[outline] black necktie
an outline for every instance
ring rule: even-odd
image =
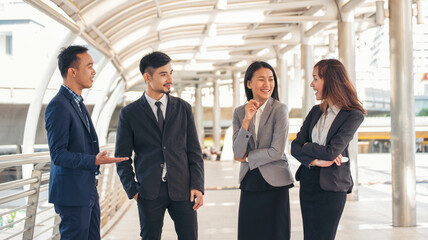
[[[164,119],[163,114],[161,108],[161,104],[163,104],[159,101],[158,100],[155,104],[157,107],[157,113],[158,125],[161,131],[163,131]]]
[[[86,108],[83,102],[83,97],[82,99],[79,103],[82,113],[83,116],[86,121],[87,127],[89,129],[90,129],[88,115],[89,117],[89,113],[88,113]]]

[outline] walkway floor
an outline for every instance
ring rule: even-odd
[[[359,177],[360,181],[359,194],[359,201],[348,201],[341,220],[336,239],[357,240],[382,240],[386,239],[397,240],[409,239],[414,240],[428,239],[428,154],[417,154],[416,160],[417,188],[417,227],[392,227],[392,212],[390,162],[390,154],[359,154]],[[237,186],[239,164],[231,161],[223,162],[215,162],[205,161],[206,185],[207,189],[204,198],[205,205],[198,211],[199,225],[199,240],[232,240],[237,239],[237,222],[239,195],[239,190],[235,189],[230,190],[226,188]],[[121,219],[103,239],[108,240],[139,240],[139,224],[137,206],[134,202]],[[292,235],[291,240],[303,240],[303,233],[298,194],[298,186],[291,189],[290,194],[291,205]],[[164,240],[176,240],[173,224],[168,214],[166,214],[162,238]],[[297,166],[297,162],[290,160],[294,173]]]

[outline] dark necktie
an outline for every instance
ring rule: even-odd
[[[83,116],[86,121],[86,124],[88,125],[86,125],[88,129],[90,129],[88,115],[89,117],[89,113],[88,113],[86,108],[83,102],[83,98],[79,103],[82,113]]]
[[[158,100],[155,104],[157,107],[157,113],[158,125],[161,131],[163,131],[164,119],[163,114],[161,108],[161,104],[163,104],[159,101]]]

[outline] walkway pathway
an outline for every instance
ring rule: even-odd
[[[409,239],[414,240],[428,240],[428,154],[417,154],[416,162],[417,168],[417,218],[418,226],[407,228],[392,228],[392,219],[391,181],[390,172],[390,154],[359,154],[360,189],[359,187],[360,201],[348,201],[340,224],[336,240],[382,240],[386,239],[395,240]],[[227,190],[227,187],[237,186],[239,164],[232,162],[215,162],[205,161],[206,185],[207,189],[204,199],[205,205],[198,211],[199,225],[199,240],[233,240],[237,238],[237,220],[239,196],[239,189]],[[139,224],[136,204],[134,203],[118,223],[103,239],[108,240],[139,240]],[[292,229],[292,240],[303,240],[303,235],[298,194],[299,188],[295,187],[290,190]],[[164,240],[176,240],[173,224],[167,213],[166,215],[162,238]],[[295,161],[291,160],[293,173],[298,165]],[[214,190],[217,186],[223,188],[220,190]]]

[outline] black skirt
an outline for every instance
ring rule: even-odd
[[[346,192],[337,192],[325,191],[321,189],[319,181],[320,171],[320,167],[312,167],[309,169],[304,166],[301,170],[300,185],[300,203],[303,222],[304,234],[304,240],[334,240],[342,213],[346,202]]]
[[[249,171],[241,183],[241,191],[238,221],[238,240],[258,240],[262,239],[277,240],[285,240],[290,239],[290,215],[289,192],[289,188],[294,185],[279,187],[273,187],[266,182],[261,175],[258,169]]]

